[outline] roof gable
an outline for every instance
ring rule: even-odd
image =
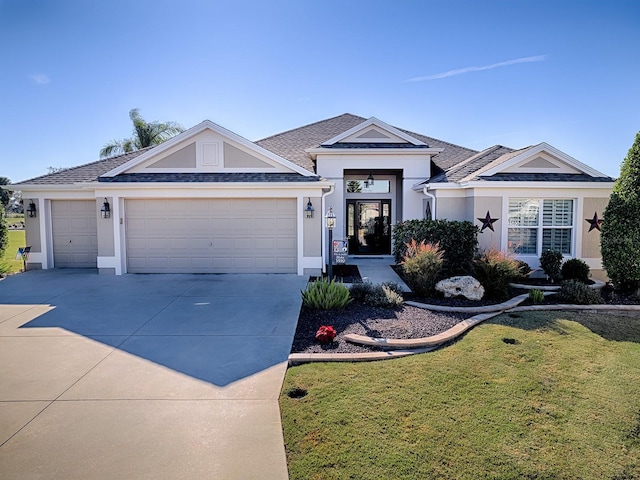
[[[537,145],[526,148],[511,155],[500,157],[479,171],[475,172],[475,175],[482,178],[500,174],[552,174],[575,175],[585,175],[596,178],[602,178],[607,176],[544,142]]]
[[[389,125],[374,117],[372,117],[367,120],[347,130],[332,138],[321,143],[321,147],[334,146],[338,147],[340,143],[348,144],[408,144],[416,146],[427,146],[424,142],[398,129]]]
[[[210,121],[206,120],[130,161],[105,173],[102,177],[113,177],[124,174],[181,173],[294,173],[312,177],[313,173],[229,131]]]

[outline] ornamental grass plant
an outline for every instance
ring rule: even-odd
[[[418,243],[414,238],[406,244],[406,252],[401,263],[404,272],[405,280],[414,293],[424,296],[429,296],[433,293],[436,282],[443,268],[444,258],[444,252],[440,249],[439,244],[426,243],[422,241]]]

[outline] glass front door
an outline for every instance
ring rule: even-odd
[[[347,200],[347,234],[349,241],[349,254],[390,254],[391,240],[391,200]]]

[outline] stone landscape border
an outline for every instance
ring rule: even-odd
[[[386,360],[432,351],[456,339],[469,330],[484,321],[504,313],[531,311],[555,311],[559,310],[600,312],[604,311],[623,312],[640,312],[640,305],[582,305],[568,304],[519,306],[529,295],[523,294],[501,304],[476,307],[451,307],[407,301],[406,305],[442,312],[476,312],[477,314],[434,336],[411,339],[399,339],[372,337],[354,334],[345,335],[345,340],[356,344],[379,347],[390,348],[390,351],[355,353],[294,353],[289,355],[289,366],[318,362],[360,362]],[[545,292],[545,295],[550,295],[554,292]]]

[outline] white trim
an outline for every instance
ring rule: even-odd
[[[299,257],[298,264],[299,262],[298,271],[298,275],[304,275],[304,269],[323,269],[323,257]]]
[[[104,268],[111,268],[115,269],[117,275],[118,273],[118,258],[114,256],[97,256],[97,269]]]
[[[544,151],[573,167],[593,177],[606,177],[608,176],[594,169],[544,142],[530,148],[506,161],[483,171],[482,168],[469,176],[491,176],[519,163]]]
[[[420,148],[416,149],[408,148],[329,148],[313,148],[304,150],[311,155],[326,154],[355,155],[388,155],[392,154],[409,155],[423,155],[433,156],[443,151],[443,148]],[[391,165],[389,168],[393,168]]]
[[[475,181],[471,182],[465,182],[457,183],[453,182],[445,183],[433,183],[429,184],[431,189],[435,190],[440,189],[469,189],[473,188],[477,189],[488,188],[500,189],[511,188],[523,189],[534,188],[545,188],[554,189],[558,188],[567,189],[607,189],[610,191],[615,182],[562,182],[540,181],[528,181],[524,182],[514,181]]]
[[[239,144],[275,162],[304,176],[315,176],[315,174],[297,165],[222,127],[214,123],[209,120],[205,120],[199,124],[172,138],[163,143],[102,175],[102,177],[113,177],[130,169],[168,150],[178,144],[185,141],[206,130],[210,130]]]
[[[372,117],[367,120],[336,136],[322,143],[321,145],[332,145],[354,134],[371,126],[375,126],[392,134],[414,145],[426,145],[425,143],[389,125],[375,117]]]

